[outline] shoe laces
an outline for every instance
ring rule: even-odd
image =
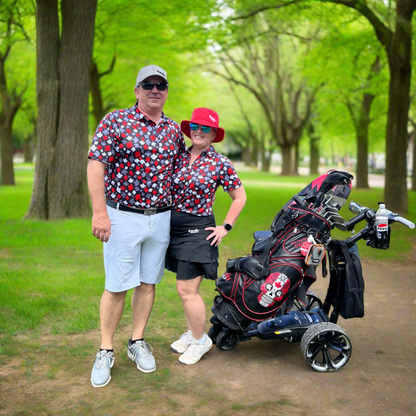
[[[133,357],[133,359],[136,359],[137,355],[143,356],[141,357],[147,356],[152,353],[153,349],[152,349],[151,345],[144,341],[137,341],[129,346],[132,351]]]
[[[104,350],[97,353],[95,365],[97,369],[98,369],[105,366],[108,362],[108,364],[111,368],[111,361],[112,359],[108,351]]]
[[[203,345],[201,344],[196,343],[198,342],[193,341],[190,345],[186,352],[184,353],[188,356],[193,357],[198,355],[198,349],[199,345]]]
[[[191,338],[192,338],[192,331],[188,330],[188,331],[184,333],[180,336],[180,340],[184,342],[186,344],[190,343],[192,342],[188,340]]]

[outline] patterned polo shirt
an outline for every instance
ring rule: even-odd
[[[161,207],[170,204],[170,192],[174,162],[178,155],[186,149],[185,143],[179,125],[163,114],[158,125],[139,110],[136,103],[134,107],[122,110],[116,110],[105,116],[96,129],[88,155],[89,159],[93,159],[107,164],[105,174],[105,194],[107,199],[113,200],[122,204],[139,208]]]
[[[230,160],[224,156],[216,152],[211,145],[207,150],[203,151],[195,161],[191,167],[189,165],[191,157],[190,152],[190,148],[180,155],[175,164],[173,179],[172,195],[173,201],[172,205],[174,210],[200,216],[205,216],[212,215],[213,198],[217,188],[221,185],[226,192],[239,188],[242,184]]]

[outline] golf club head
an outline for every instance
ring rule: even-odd
[[[334,215],[336,214],[330,216],[329,215],[327,219],[331,222],[335,224],[335,223],[340,224],[345,224],[345,220],[339,215]]]
[[[338,214],[338,210],[335,208],[330,206],[326,206],[325,208],[324,206],[324,210],[323,213],[324,211],[327,215],[329,213],[334,214]]]
[[[338,211],[336,209],[329,207],[325,207],[323,211],[321,212],[321,216],[322,216],[327,219],[330,216],[334,215],[338,215]]]
[[[333,213],[325,213],[321,215],[323,216],[322,217],[327,220],[329,219],[327,218],[333,215]]]
[[[345,223],[345,222],[343,223],[334,223],[334,226],[340,230],[343,231],[347,231],[347,227]]]
[[[351,201],[349,205],[349,209],[352,213],[356,214],[360,214],[362,212],[366,209],[367,209],[366,207],[362,206],[354,201]]]

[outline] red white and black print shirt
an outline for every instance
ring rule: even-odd
[[[191,157],[190,152],[190,148],[180,155],[175,163],[172,190],[172,206],[174,210],[200,216],[206,216],[214,214],[212,208],[214,195],[220,184],[226,192],[239,188],[242,184],[230,160],[224,156],[216,152],[211,145],[207,150],[203,151],[195,161],[192,166],[189,166]]]
[[[105,175],[105,190],[106,198],[122,204],[139,208],[161,207],[170,204],[170,192],[174,162],[178,155],[187,149],[179,125],[162,113],[162,117],[158,125],[137,109],[137,103],[134,107],[122,110],[117,110],[106,115],[97,127],[88,155],[89,159],[93,159],[107,164]]]

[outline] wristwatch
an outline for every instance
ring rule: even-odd
[[[228,231],[229,231],[233,228],[231,224],[227,223],[223,223],[223,227]]]

